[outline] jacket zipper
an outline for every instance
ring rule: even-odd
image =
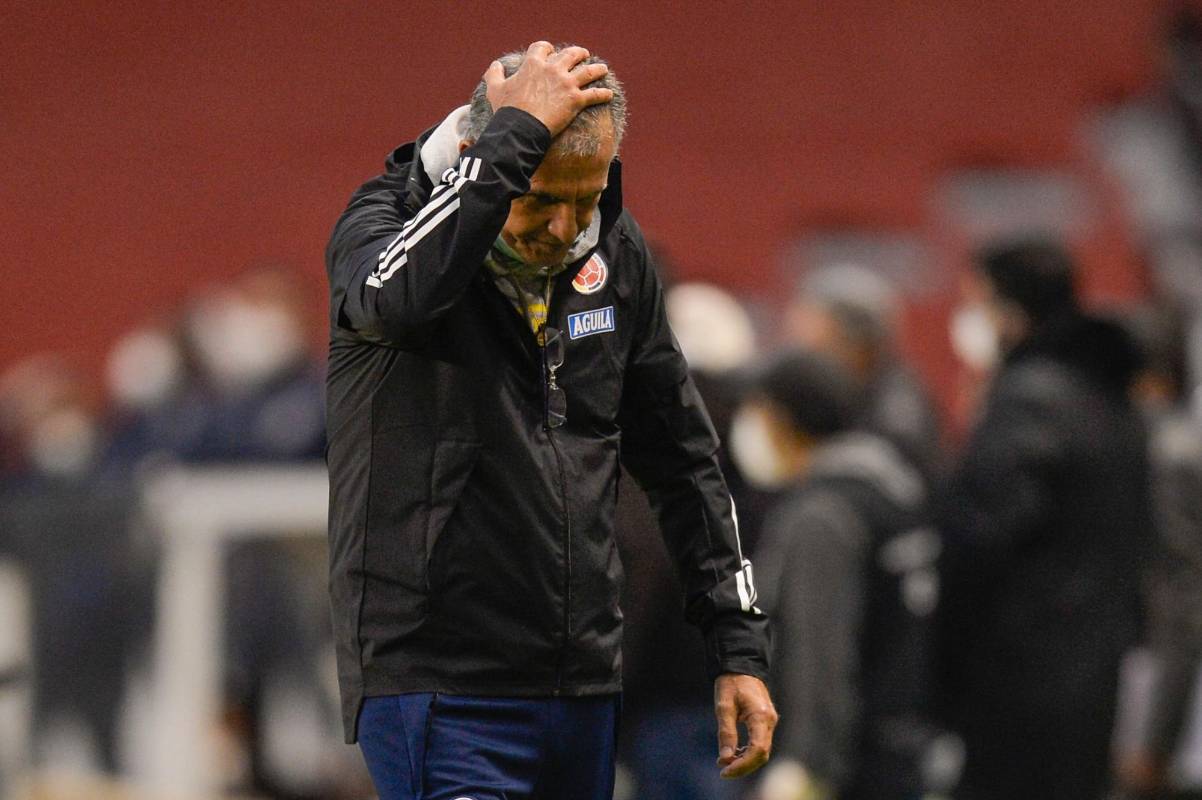
[[[555,455],[555,464],[559,469],[559,495],[564,507],[564,609],[563,632],[560,637],[559,656],[555,661],[555,687],[552,693],[558,697],[564,686],[564,665],[567,660],[567,651],[572,635],[572,514],[567,497],[567,471],[564,465],[564,456],[555,440],[554,430],[546,425],[546,406],[543,410],[543,430],[547,435],[547,441]],[[540,342],[540,334],[531,333],[528,312],[525,307],[525,296],[520,288],[510,279],[522,307],[522,326],[527,341],[533,340],[537,359],[538,378],[545,394],[547,388],[547,350],[545,342]],[[547,319],[543,328],[554,319],[554,277],[548,277],[546,297],[547,303]],[[543,405],[547,402],[546,394],[543,395]]]
[[[563,539],[565,566],[562,637],[556,671],[556,683],[554,694],[559,695],[562,690],[564,671],[571,636],[570,617],[572,597],[571,587],[572,571],[571,538],[571,515],[567,487],[566,471],[562,455],[556,441],[554,430],[545,425],[547,437],[555,456],[559,473],[560,491],[564,517],[564,528]],[[546,294],[547,318],[544,327],[553,320],[554,278],[548,278]],[[541,345],[541,366],[545,371],[545,340]]]
[[[566,471],[562,455],[555,438],[553,429],[547,426],[544,407],[544,431],[554,453],[559,474],[560,491],[564,517],[563,540],[565,565],[564,584],[564,598],[561,643],[556,665],[556,679],[553,694],[558,697],[562,690],[565,663],[571,635],[570,628],[572,564],[571,551],[571,516],[567,488]],[[547,388],[545,343],[539,341],[540,336],[531,332],[521,287],[514,286],[522,307],[522,328],[533,338],[538,357],[539,380],[544,392]],[[547,301],[547,316],[544,327],[553,319],[553,278],[548,278]],[[543,399],[546,404],[545,393]]]
[[[571,582],[572,574],[571,539],[571,515],[568,501],[566,475],[561,453],[555,440],[555,435],[550,428],[546,432],[557,462],[559,472],[561,496],[564,512],[564,545],[565,563],[563,629],[559,657],[557,662],[555,696],[562,691],[564,666],[570,639]]]

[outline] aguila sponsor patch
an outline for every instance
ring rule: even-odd
[[[595,293],[604,287],[608,278],[608,267],[598,252],[594,253],[583,266],[572,281],[572,285],[578,293],[587,295]]]
[[[615,331],[615,318],[613,305],[602,308],[568,315],[568,331],[570,339],[576,339],[600,333]]]

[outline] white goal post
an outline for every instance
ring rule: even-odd
[[[175,468],[157,473],[146,480],[142,494],[148,521],[161,536],[162,558],[157,594],[157,617],[152,670],[153,753],[147,754],[148,781],[162,796],[183,799],[210,797],[219,789],[214,734],[220,709],[222,640],[223,548],[231,542],[288,536],[326,537],[329,481],[324,463],[299,466],[238,466]]]

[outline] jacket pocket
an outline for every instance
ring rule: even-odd
[[[425,539],[425,552],[427,584],[425,588],[429,589],[429,563],[439,539],[448,521],[454,512],[478,459],[481,446],[480,442],[456,440],[441,440],[436,443],[430,474],[429,507]]]

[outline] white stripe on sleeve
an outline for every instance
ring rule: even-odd
[[[460,159],[457,171],[453,166],[442,173],[441,182],[434,190],[426,204],[417,215],[404,224],[400,233],[383,248],[377,256],[378,264],[366,280],[366,285],[375,288],[382,288],[383,282],[407,263],[409,250],[458,210],[460,205],[459,191],[467,182],[477,180],[481,171],[482,161],[477,157],[465,156]]]

